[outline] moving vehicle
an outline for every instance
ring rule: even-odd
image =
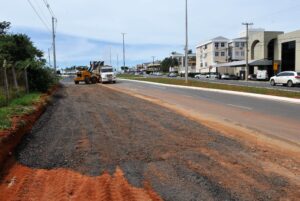
[[[112,66],[104,66],[100,68],[100,82],[103,83],[109,82],[112,83],[116,83],[116,76],[114,72],[114,70]]]
[[[266,70],[258,70],[256,76],[256,80],[268,80],[269,78],[268,71]]]
[[[271,85],[274,86],[277,84],[280,84],[285,85],[289,87],[293,87],[295,85],[299,85],[300,83],[300,72],[289,71],[285,71],[280,73],[275,76],[271,77],[270,82]]]
[[[76,77],[74,78],[74,82],[75,84],[79,84],[81,82],[85,82],[87,84],[95,84],[99,82],[100,75],[94,72],[93,73],[93,69],[92,65],[89,69],[83,68],[79,68],[77,74],[76,72]]]

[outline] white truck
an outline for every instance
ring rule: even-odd
[[[100,73],[99,71],[100,75],[100,83],[116,83],[116,75],[114,71],[114,68],[111,66],[106,66],[108,65],[104,66],[100,68]]]
[[[268,80],[269,78],[268,71],[266,70],[257,70],[257,72],[256,79],[259,80]]]

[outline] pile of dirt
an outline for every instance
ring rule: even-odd
[[[127,182],[121,169],[118,167],[112,177],[109,173],[105,173],[100,176],[94,177],[86,176],[76,172],[64,169],[47,170],[37,169],[32,169],[15,163],[6,176],[4,181],[0,185],[0,201],[8,201],[21,200],[25,201],[30,200],[40,200],[55,201],[59,200],[80,201],[92,200],[111,201],[162,201],[162,199],[153,191],[149,185],[145,185],[145,188],[137,188],[132,186]]]

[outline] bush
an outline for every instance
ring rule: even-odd
[[[28,79],[30,91],[47,92],[48,89],[53,85],[58,82],[58,79],[53,70],[49,68],[31,68],[33,69],[28,69]]]

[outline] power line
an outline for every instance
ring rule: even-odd
[[[52,17],[56,18],[53,11],[50,6],[48,2],[46,1],[48,0],[43,0],[43,1],[47,8],[49,12]]]
[[[50,32],[51,32],[50,28],[48,26],[38,12],[30,0],[27,0],[30,5],[40,20],[48,30]]]

